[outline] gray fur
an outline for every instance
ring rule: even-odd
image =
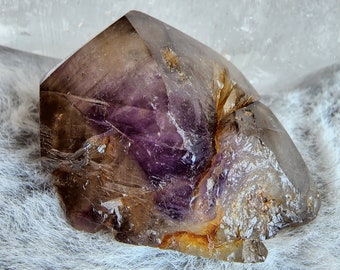
[[[110,235],[101,233],[91,234],[78,231],[68,225],[48,176],[41,172],[39,138],[39,83],[44,74],[59,61],[53,59],[45,58],[0,47],[0,239],[0,269],[188,269],[340,269],[340,239],[339,235],[340,219],[340,141],[339,137],[340,125],[340,65],[335,65],[320,71],[296,84],[290,91],[272,92],[264,100],[274,111],[292,137],[318,183],[322,197],[322,205],[318,217],[306,226],[282,230],[275,238],[264,242],[270,253],[265,263],[251,264],[229,263],[189,256],[175,252],[143,247],[132,246],[116,242]]]

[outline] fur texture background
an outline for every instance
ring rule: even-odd
[[[310,223],[301,227],[283,230],[273,239],[264,242],[270,253],[264,263],[252,264],[229,263],[190,256],[175,252],[143,247],[132,246],[116,242],[109,235],[100,233],[91,234],[78,231],[69,226],[66,221],[57,197],[49,181],[49,177],[42,172],[40,167],[39,126],[39,83],[44,74],[59,61],[0,47],[0,269],[7,269],[329,269],[340,269],[340,137],[340,65],[332,65],[294,83],[289,91],[281,92],[272,92],[264,97],[263,101],[268,104],[284,125],[300,151],[318,184],[322,198],[322,204],[318,217]]]
[[[336,270],[340,268],[340,65],[329,65],[340,60],[339,44],[340,10],[339,0],[277,1],[216,0],[208,4],[206,0],[187,1],[165,0],[135,1],[117,0],[113,1],[97,0],[95,6],[91,0],[78,1],[64,0],[49,1],[31,0],[0,1],[0,44],[57,57],[65,57],[105,27],[131,9],[138,9],[156,17],[200,40],[229,58],[246,76],[264,96],[263,101],[268,104],[284,125],[300,151],[318,184],[323,199],[318,217],[312,222],[301,227],[283,230],[274,238],[264,242],[270,254],[264,263],[252,264],[229,263],[190,256],[174,252],[142,247],[131,246],[116,242],[109,235],[84,233],[73,229],[66,222],[57,197],[47,175],[41,171],[39,141],[39,83],[44,74],[59,61],[53,60],[0,47],[0,269],[209,269],[319,269]]]

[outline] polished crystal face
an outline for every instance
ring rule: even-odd
[[[173,28],[147,15],[134,11],[127,14],[84,46],[47,76],[41,85],[41,142],[43,167],[51,173],[53,183],[59,195],[68,220],[75,228],[89,232],[108,231],[120,242],[170,249],[194,255],[231,261],[255,262],[264,260],[268,252],[261,241],[275,236],[279,229],[294,224],[302,224],[314,218],[319,208],[319,196],[305,164],[289,136],[272,112],[259,101],[259,95],[239,71],[221,56],[204,45]]]

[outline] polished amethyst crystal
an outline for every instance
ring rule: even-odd
[[[51,173],[54,185],[60,196],[67,217],[72,225],[77,229],[93,232],[103,229],[110,231],[117,240],[127,243],[171,249],[194,255],[231,261],[255,262],[264,260],[268,252],[261,241],[274,236],[279,229],[294,224],[302,224],[314,218],[319,208],[319,195],[304,162],[285,130],[270,110],[260,102],[258,94],[238,70],[221,56],[204,45],[173,28],[147,15],[134,11],[127,14],[84,46],[47,76],[41,85],[41,142],[43,166]]]

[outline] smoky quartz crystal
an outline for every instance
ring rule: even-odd
[[[263,261],[268,253],[262,241],[276,235],[279,229],[287,226],[306,223],[316,216],[320,202],[318,192],[306,166],[291,139],[271,110],[260,102],[258,93],[238,70],[223,57],[209,48],[179,31],[143,13],[131,11],[90,41],[50,73],[41,84],[40,99],[41,131],[41,150],[43,167],[49,172],[70,224],[76,228],[87,232],[108,231],[120,242],[175,250],[193,255],[230,261],[251,262]]]

